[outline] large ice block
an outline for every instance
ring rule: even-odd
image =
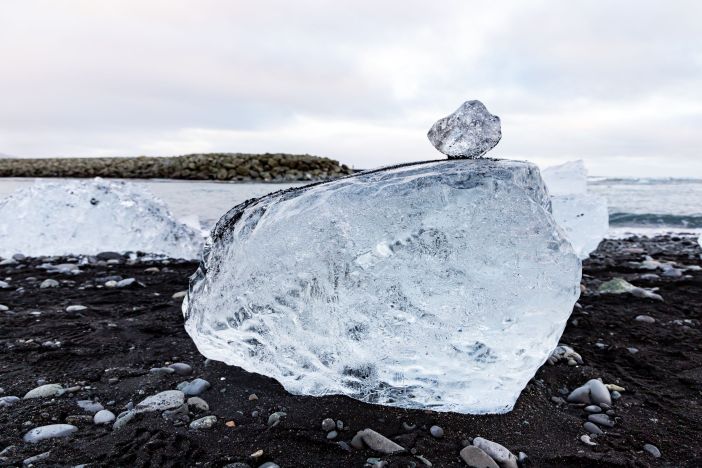
[[[291,393],[313,395],[344,394],[364,401],[403,407],[474,413],[509,412],[523,388],[555,348],[580,290],[581,264],[550,213],[550,201],[537,168],[531,163],[489,159],[457,160],[411,164],[362,173],[342,179],[276,193],[236,206],[219,221],[208,240],[201,266],[193,277],[183,308],[188,332],[204,356],[278,379]]]

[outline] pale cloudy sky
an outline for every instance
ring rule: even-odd
[[[490,155],[530,160],[545,165],[582,157],[593,175],[640,176],[702,176],[702,1],[685,1],[425,1],[133,0],[2,0],[0,12],[0,153],[22,156],[165,155],[199,152],[294,152],[329,156],[359,168],[440,157],[425,137],[429,126],[468,99],[480,99],[502,119],[503,140]]]

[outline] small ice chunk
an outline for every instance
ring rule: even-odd
[[[558,165],[545,168],[541,172],[551,197],[553,216],[564,231],[571,242],[580,259],[588,258],[590,253],[596,249],[609,230],[609,216],[606,199],[595,194],[587,193],[587,171],[582,160],[577,160]]]
[[[434,147],[451,159],[470,158],[480,157],[496,146],[501,138],[501,125],[499,117],[493,115],[488,111],[483,103],[477,100],[471,100],[463,103],[454,113],[439,120],[432,126],[427,135]]]
[[[559,195],[582,194],[587,193],[587,170],[582,160],[576,160],[553,166],[549,166],[541,171],[542,177],[551,195]]]
[[[575,195],[555,195],[551,197],[553,215],[559,225],[564,230],[579,258],[586,259],[596,249],[609,230],[609,217],[606,199],[598,195],[586,194]]]
[[[107,250],[120,251],[140,251],[180,258],[193,259],[199,256],[203,239],[200,232],[177,221],[165,205],[146,190],[133,183],[108,181],[97,178],[92,180],[37,182],[32,186],[18,190],[0,202],[0,256],[8,257],[18,251],[34,256],[78,254],[95,254]]]

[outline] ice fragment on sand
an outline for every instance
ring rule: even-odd
[[[415,164],[373,171],[334,181],[272,194],[233,208],[214,228],[201,267],[191,280],[190,292],[183,304],[187,330],[204,356],[278,379],[291,393],[316,395],[345,394],[364,401],[400,406],[477,413],[509,411],[523,388],[555,347],[580,291],[580,263],[549,212],[549,200],[535,165],[523,162],[474,159]]]
[[[7,257],[19,251],[32,255],[96,254],[104,250],[127,251],[139,251],[189,259],[198,258],[202,242],[201,233],[177,221],[162,202],[136,184],[95,179],[91,180],[51,182],[38,182],[27,188],[20,189],[0,202],[0,256]]]
[[[463,103],[454,113],[435,122],[427,134],[429,139],[435,148],[450,158],[474,158],[482,156],[496,146],[501,138],[501,126],[499,117],[490,114],[482,102],[475,100],[471,100]]]

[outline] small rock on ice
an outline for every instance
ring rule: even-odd
[[[482,102],[475,100],[465,102],[452,114],[437,121],[430,129],[427,136],[435,148],[452,159],[463,158],[474,158],[482,156],[496,146],[501,138],[501,127],[499,117],[490,114]]]

